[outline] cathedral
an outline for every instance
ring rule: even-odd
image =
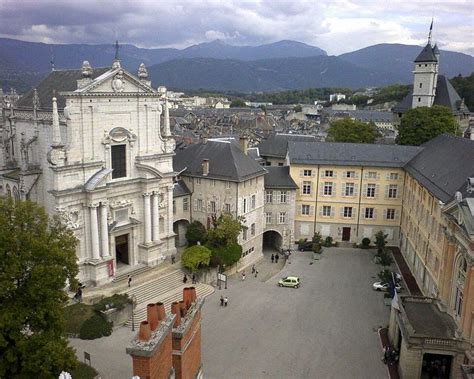
[[[29,199],[42,205],[50,215],[58,214],[72,230],[77,238],[77,255],[80,281],[89,285],[101,285],[111,281],[116,277],[140,268],[158,265],[176,252],[173,229],[173,183],[175,175],[172,162],[175,146],[174,140],[171,135],[166,87],[152,88],[145,65],[141,64],[136,76],[123,69],[117,53],[111,67],[94,68],[85,60],[80,70],[53,70],[37,87],[18,99],[15,93],[2,97],[0,104],[0,194],[9,195],[17,201]]]

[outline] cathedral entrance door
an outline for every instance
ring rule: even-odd
[[[129,255],[129,234],[124,234],[126,235],[122,235],[115,237],[115,243],[116,259],[117,265],[121,264],[125,264],[129,265],[130,264]]]

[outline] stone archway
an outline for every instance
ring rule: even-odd
[[[270,230],[263,233],[263,246],[264,250],[277,250],[279,251],[283,246],[282,247],[283,242],[283,238],[281,234],[277,231],[273,230]]]
[[[175,234],[175,245],[177,248],[181,247],[186,246],[187,242],[186,237],[186,233],[187,229],[190,224],[188,220],[183,219],[179,220],[178,220],[173,223],[173,230]]]

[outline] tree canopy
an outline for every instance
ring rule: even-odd
[[[197,270],[197,269],[201,267],[205,267],[209,266],[211,255],[211,250],[204,246],[200,245],[196,245],[186,248],[182,255],[181,259],[183,266],[193,272]]]
[[[0,377],[29,377],[42,378],[57,377],[62,370],[71,370],[77,363],[74,352],[68,345],[64,334],[64,315],[63,307],[68,299],[64,289],[68,281],[75,288],[77,283],[75,278],[78,272],[75,249],[76,239],[71,231],[56,218],[49,219],[42,207],[32,202],[27,201],[14,204],[11,199],[0,198],[0,299],[1,309],[0,316]]]
[[[426,107],[419,107],[411,109],[402,116],[401,123],[398,130],[399,132],[397,139],[397,143],[401,145],[413,145],[418,146],[444,133],[455,134],[458,132],[458,125],[449,108],[436,105],[430,108]]]
[[[205,227],[201,222],[197,221],[193,221],[188,227],[185,235],[188,243],[188,246],[192,246],[197,244],[198,240],[203,245],[206,241],[206,234],[207,232]]]
[[[243,219],[240,217],[236,219],[229,214],[221,214],[214,222],[213,228],[212,228],[207,231],[207,237],[208,241],[211,245],[220,246],[237,243],[237,239],[239,234],[245,227],[243,224]]]
[[[327,140],[331,142],[367,143],[374,143],[379,134],[374,123],[365,123],[345,118],[347,119],[338,120],[331,122],[328,132]]]
[[[474,71],[470,76],[463,77],[460,75],[449,80],[458,93],[460,97],[465,100],[465,105],[472,111],[474,108]]]
[[[230,105],[231,108],[236,107],[246,107],[245,101],[241,99],[237,98],[233,100],[232,101]]]

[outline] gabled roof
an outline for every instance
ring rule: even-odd
[[[174,184],[173,189],[173,197],[179,197],[189,195],[191,194],[191,192],[183,180],[180,180]]]
[[[446,204],[454,195],[459,190],[464,186],[467,178],[474,176],[474,141],[446,134],[443,134],[429,141],[422,145],[422,151],[406,164],[405,170],[429,191],[435,197]]]
[[[434,50],[430,43],[428,43],[423,49],[417,57],[414,62],[418,63],[421,62],[436,62],[438,61],[433,51]]]
[[[179,172],[185,170],[183,174],[186,175],[239,182],[266,174],[266,170],[253,159],[243,153],[237,145],[229,142],[213,141],[207,141],[209,142],[192,145],[184,149],[177,152],[173,159],[173,164],[174,170]],[[202,163],[205,159],[209,159],[209,174],[203,177]]]
[[[289,142],[288,147],[288,153],[290,164],[326,165],[345,166],[388,167],[402,167],[411,159],[423,149],[415,146],[386,145],[376,144],[344,143],[314,142]]]
[[[40,82],[36,87],[40,103],[40,109],[52,109],[52,104],[53,90],[57,99],[58,108],[62,110],[65,106],[65,100],[64,96],[60,95],[60,92],[73,91],[77,89],[77,80],[82,79],[82,70],[63,70],[53,71]],[[32,89],[20,98],[17,104],[18,107],[33,108],[33,96],[34,90]],[[109,67],[105,67],[103,68],[97,68],[92,70],[92,79],[95,79],[111,69]]]
[[[299,188],[298,187],[290,175],[289,166],[277,166],[273,167],[271,166],[267,166],[266,169],[268,172],[264,178],[264,187],[267,188],[295,189]]]
[[[276,134],[276,135],[268,139],[260,141],[259,148],[260,156],[265,157],[272,157],[285,158],[289,141],[315,141],[315,137],[306,135],[280,134]]]

